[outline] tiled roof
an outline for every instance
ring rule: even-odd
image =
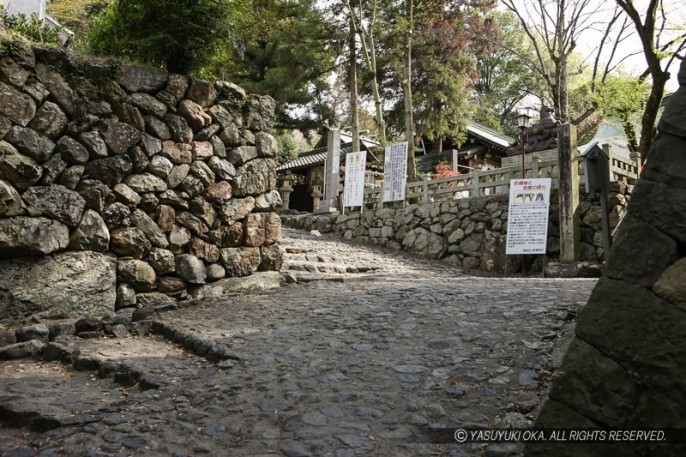
[[[281,172],[282,171],[304,169],[309,168],[315,165],[319,165],[325,162],[327,155],[327,148],[319,148],[300,155],[294,159],[277,167],[277,171]],[[342,156],[352,151],[352,145],[345,145],[341,147],[341,154]]]
[[[502,148],[508,148],[517,141],[513,138],[505,135],[475,122],[471,122],[467,127],[468,133],[492,143],[493,144]]]
[[[277,171],[281,172],[283,171],[305,169],[324,163],[327,155],[327,150],[325,146],[302,154],[292,160],[277,167]],[[515,143],[515,139],[497,132],[480,124],[472,122],[467,127],[468,133],[477,137],[495,146],[505,149]],[[352,145],[349,143],[341,145],[341,156],[352,151]]]

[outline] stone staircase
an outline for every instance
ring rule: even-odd
[[[373,256],[366,258],[359,256],[352,256],[340,242],[336,242],[325,236],[321,237],[292,229],[283,227],[284,235],[280,242],[284,255],[284,264],[281,271],[290,273],[297,277],[298,281],[307,282],[315,280],[337,280],[342,281],[346,278],[352,278],[373,277],[375,272],[381,271],[380,265],[374,265],[375,260]]]

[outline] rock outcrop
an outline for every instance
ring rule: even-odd
[[[547,400],[536,421],[538,427],[583,428],[609,430],[624,429],[658,429],[666,434],[659,440],[619,441],[600,443],[529,444],[524,453],[528,456],[633,456],[644,455],[675,456],[684,454],[683,429],[686,425],[686,316],[684,305],[686,294],[684,251],[686,238],[686,128],[686,60],[679,71],[680,88],[669,101],[662,116],[647,166],[634,190],[627,217],[620,227],[616,242],[609,255],[606,276],[600,279],[586,306],[579,315],[575,338],[566,354]]]

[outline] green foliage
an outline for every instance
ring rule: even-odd
[[[292,132],[288,130],[277,130],[275,137],[278,145],[277,162],[281,164],[285,163],[297,157],[297,156],[300,151],[296,142],[293,137]]]
[[[380,14],[383,20],[379,27],[382,31],[378,40],[383,49],[379,54],[383,68],[380,79],[384,84],[384,94],[393,104],[388,117],[391,132],[401,132],[405,117],[401,115],[404,103],[400,91],[403,75],[403,60],[406,53],[404,39],[407,35],[408,28],[412,26],[412,88],[414,107],[415,133],[439,142],[443,137],[450,137],[459,142],[464,139],[465,126],[469,120],[472,109],[470,102],[470,91],[476,63],[471,52],[483,49],[485,41],[478,38],[492,36],[493,24],[486,13],[495,5],[489,2],[481,2],[434,0],[415,0],[412,21],[407,13],[406,2],[390,2]]]
[[[253,0],[243,11],[237,26],[232,45],[216,56],[212,64],[212,71],[219,76],[228,78],[254,93],[270,95],[280,104],[280,124],[285,127],[318,128],[324,123],[331,123],[336,115],[326,103],[330,85],[328,78],[335,66],[335,60],[341,47],[342,35],[317,7],[314,0],[289,1],[285,0]]]
[[[594,95],[594,101],[601,110],[605,114],[619,119],[627,137],[629,149],[633,152],[637,152],[639,147],[636,129],[633,119],[644,110],[651,88],[648,83],[630,75],[620,73],[615,75],[609,75]]]
[[[55,46],[59,44],[59,35],[60,29],[56,28],[52,28],[46,25],[34,14],[29,17],[23,14],[13,15],[9,15],[0,5],[0,27],[23,36],[32,41],[48,45]]]
[[[490,18],[497,27],[498,33],[494,42],[488,43],[488,37],[480,38],[485,41],[482,51],[475,54],[478,75],[474,80],[474,103],[475,107],[474,120],[484,125],[515,136],[518,128],[511,115],[519,104],[528,96],[545,93],[544,84],[532,69],[530,64],[535,58],[533,49],[521,25],[513,13],[506,11],[495,11],[490,14]]]
[[[90,24],[96,16],[106,9],[108,4],[107,0],[53,0],[47,3],[47,13],[58,21],[60,24],[74,32],[77,40],[90,30]]]
[[[644,109],[646,100],[650,91],[650,86],[646,81],[641,81],[635,76],[620,73],[613,75],[609,75],[603,84],[599,86],[594,96],[594,100],[605,113],[612,116],[617,116],[623,113],[638,113]]]
[[[178,73],[188,73],[200,69],[216,55],[220,46],[226,43],[230,35],[231,27],[230,17],[236,5],[236,1],[229,2],[222,0],[114,0],[97,19],[89,36],[90,48],[97,53],[137,60],[159,67],[165,67],[168,71]]]

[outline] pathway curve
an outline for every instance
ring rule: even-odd
[[[143,455],[148,456],[384,456],[517,456],[519,447],[512,445],[457,444],[451,434],[460,427],[525,426],[534,416],[573,327],[577,309],[585,303],[596,281],[587,280],[475,277],[437,262],[428,262],[285,228],[282,244],[288,254],[285,267],[301,280],[279,289],[203,301],[195,306],[159,314],[152,326],[190,338],[192,352],[160,336],[84,340],[78,352],[80,372],[59,362],[24,361],[0,362],[0,455],[83,456]],[[199,342],[224,349],[231,357],[218,363],[200,357],[208,351]],[[107,367],[119,366],[113,379]]]

